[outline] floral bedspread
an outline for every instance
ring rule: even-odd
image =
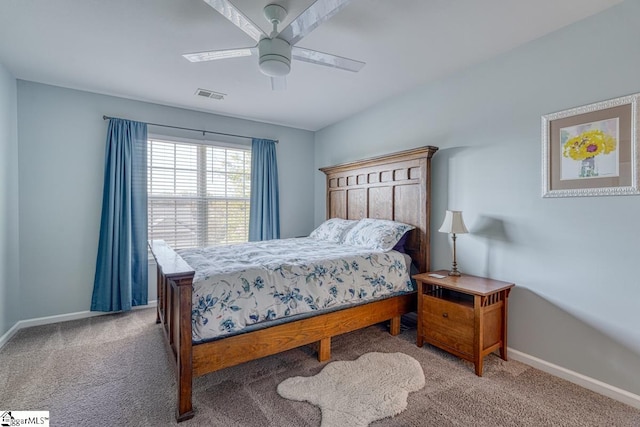
[[[246,243],[227,246],[185,249],[177,251],[194,270],[192,323],[193,341],[200,342],[235,333],[248,326],[289,316],[354,304],[400,292],[412,291],[413,287],[404,255],[395,251],[384,252],[309,238],[295,238]]]

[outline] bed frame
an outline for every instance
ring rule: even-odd
[[[161,323],[176,362],[177,398],[176,418],[178,422],[192,418],[194,414],[192,406],[192,382],[193,378],[231,366],[305,345],[317,343],[318,360],[322,362],[331,358],[331,337],[390,320],[390,334],[397,335],[400,331],[400,316],[415,310],[416,304],[415,293],[406,294],[285,323],[204,343],[192,343],[192,282],[195,271],[162,240],[150,241],[151,250],[157,263],[158,279],[157,323]],[[421,273],[428,271],[429,259],[430,161],[437,147],[428,146],[383,156],[319,169],[326,174],[327,190],[327,218],[337,217],[349,219],[371,218],[390,219],[413,225],[417,228],[411,231],[404,246]]]

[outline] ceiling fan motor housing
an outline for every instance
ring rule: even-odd
[[[275,77],[285,76],[290,72],[291,62],[291,45],[286,41],[277,37],[272,39],[266,38],[261,39],[258,45],[259,59],[259,67],[262,73],[268,76]]]

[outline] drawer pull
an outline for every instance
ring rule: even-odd
[[[444,314],[442,315],[444,318],[448,318],[448,313],[444,312],[446,313],[442,313]]]

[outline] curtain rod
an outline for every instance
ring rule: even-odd
[[[195,129],[183,127],[174,126],[161,124],[144,122],[148,125],[163,127],[176,129],[189,131],[200,132],[204,135],[208,133],[213,134],[225,136],[236,137],[250,139],[256,138],[249,136],[241,135],[226,133],[212,131]],[[103,115],[103,120],[116,119],[125,120],[120,118]],[[279,140],[275,140],[276,143],[279,143]]]

